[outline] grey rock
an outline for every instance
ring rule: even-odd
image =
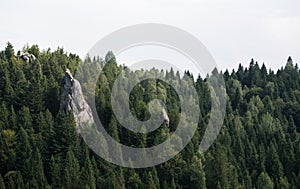
[[[83,95],[81,86],[78,80],[74,79],[69,69],[67,69],[61,83],[62,88],[60,106],[61,111],[65,111],[67,113],[72,112],[74,116],[77,127],[77,131],[80,133],[84,127],[90,125],[94,124],[94,120],[93,116],[92,111],[88,104],[85,100]]]
[[[34,55],[27,52],[24,52],[26,53],[22,53],[19,57],[24,61],[27,62],[36,60],[36,57]]]
[[[167,113],[165,109],[165,108],[162,109],[162,113],[164,120],[164,122],[166,126],[169,126],[169,118]]]

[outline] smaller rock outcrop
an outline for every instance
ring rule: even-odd
[[[21,54],[17,57],[20,57],[23,61],[27,62],[36,60],[36,57],[34,55],[27,52]]]
[[[165,125],[168,126],[169,126],[169,118],[167,113],[164,107],[162,110],[162,114],[164,121]]]

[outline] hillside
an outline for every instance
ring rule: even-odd
[[[130,96],[130,110],[140,120],[147,120],[150,115],[146,104],[157,97],[164,101],[170,119],[169,127],[162,126],[153,132],[146,134],[133,133],[123,127],[114,116],[110,102],[111,88],[118,74],[124,67],[117,64],[116,58],[112,59],[105,64],[103,59],[89,58],[82,60],[76,55],[59,48],[55,50],[40,50],[36,44],[23,50],[35,56],[29,60],[20,57],[21,52],[16,52],[10,42],[0,53],[0,189],[29,188],[63,188],[67,189],[80,188],[151,188],[210,188],[255,188],[259,189],[276,188],[300,188],[300,70],[290,57],[280,70],[269,70],[252,59],[248,67],[239,66],[236,70],[222,72],[225,81],[228,101],[224,124],[216,141],[205,154],[197,151],[210,116],[211,100],[206,78],[191,75],[187,70],[184,77],[192,78],[199,97],[200,106],[199,121],[195,135],[183,151],[170,160],[154,167],[139,169],[125,168],[111,164],[96,155],[77,134],[75,121],[72,114],[66,114],[60,110],[61,82],[67,67],[74,74],[79,64],[83,61],[92,68],[96,67],[102,70],[95,91],[96,107],[101,121],[109,134],[123,144],[139,147],[145,147],[159,144],[170,136],[176,130],[180,115],[179,97],[169,85],[163,81],[150,79],[142,82],[134,88]],[[164,74],[171,81],[180,79],[179,72],[154,70],[139,71],[139,74]],[[82,84],[83,91],[91,91],[89,84]],[[114,152],[121,156],[122,152]]]

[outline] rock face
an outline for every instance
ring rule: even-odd
[[[162,110],[162,115],[164,119],[164,124],[165,122],[166,126],[169,126],[169,118],[165,109],[164,107]]]
[[[78,80],[74,79],[69,69],[66,69],[66,71],[61,83],[62,89],[61,97],[60,106],[61,111],[65,111],[67,113],[72,112],[74,116],[77,127],[77,131],[80,133],[84,127],[84,124],[90,125],[94,123],[93,115],[91,109],[85,100],[82,91],[81,86]]]
[[[25,53],[23,53],[20,55],[19,56],[22,60],[26,62],[33,61],[37,58],[34,56],[34,55],[27,52]]]

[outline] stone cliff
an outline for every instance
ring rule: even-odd
[[[62,89],[61,94],[60,107],[61,111],[66,111],[64,112],[68,113],[72,112],[74,116],[77,127],[78,134],[79,133],[80,133],[84,127],[83,123],[89,125],[94,124],[94,120],[91,108],[89,106],[85,100],[82,91],[79,81],[74,78],[73,77],[69,69],[66,69],[66,71],[61,84]]]

